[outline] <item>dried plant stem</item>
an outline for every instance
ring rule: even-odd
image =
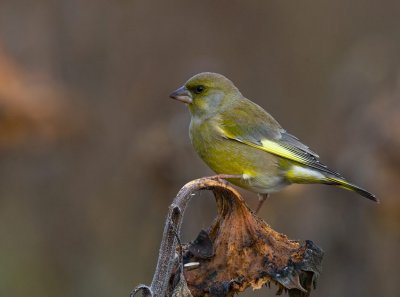
[[[188,183],[180,190],[170,206],[163,234],[156,270],[151,284],[150,289],[154,297],[165,296],[168,289],[168,285],[174,263],[175,262],[170,260],[175,258],[177,242],[176,234],[180,234],[180,231],[184,213],[188,203],[194,194],[196,192],[203,189],[210,189],[218,187],[223,187],[227,191],[231,191],[233,195],[240,195],[237,191],[227,183],[222,180],[211,177],[212,178],[203,178],[192,181]]]
[[[165,225],[156,270],[150,286],[141,285],[132,290],[131,297],[141,290],[143,297],[160,297],[171,296],[175,297],[206,296],[231,296],[250,287],[257,289],[272,282],[279,286],[278,294],[283,290],[288,290],[290,296],[309,296],[311,289],[320,271],[323,252],[310,241],[302,242],[290,240],[286,236],[275,231],[248,208],[240,194],[231,186],[217,176],[199,179],[189,182],[180,190],[170,206]],[[216,199],[218,214],[213,224],[208,231],[202,230],[196,240],[192,243],[183,245],[178,256],[177,249],[183,216],[189,201],[198,190],[212,190]],[[183,269],[183,263],[194,269]]]

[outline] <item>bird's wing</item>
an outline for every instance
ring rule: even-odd
[[[327,173],[339,177],[341,175],[329,169],[319,161],[319,156],[308,147],[301,142],[294,136],[286,132],[275,119],[259,106],[249,100],[245,99],[228,109],[229,111],[220,113],[221,132],[225,138],[240,142],[278,156]]]

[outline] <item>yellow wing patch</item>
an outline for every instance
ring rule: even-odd
[[[267,152],[287,159],[303,164],[308,164],[307,159],[303,158],[300,156],[292,152],[288,149],[273,141],[272,141],[265,139],[260,141],[262,145],[258,145],[251,142],[238,140],[250,146],[263,150]]]
[[[259,148],[271,153],[285,158],[291,160],[301,163],[305,163],[308,161],[307,160],[298,155],[295,154],[288,149],[273,141],[265,139],[264,138],[261,142],[262,146],[260,147],[259,145]]]
[[[245,144],[265,151],[272,154],[303,164],[308,164],[307,159],[295,153],[276,142],[267,139],[263,139],[260,141],[261,145],[257,144],[253,142],[238,138],[232,135],[224,129],[219,127],[220,131],[226,138],[235,140],[241,142]]]

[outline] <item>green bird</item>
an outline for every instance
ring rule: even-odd
[[[377,198],[369,192],[347,181],[338,173],[330,169],[319,161],[319,156],[295,137],[284,130],[276,120],[260,106],[245,98],[234,84],[221,74],[206,72],[195,75],[191,78],[181,87],[169,96],[186,104],[191,112],[190,139],[196,151],[204,161],[220,178],[225,179],[238,186],[259,194],[260,201],[257,212],[269,193],[276,192],[291,184],[321,184],[334,185],[353,191],[371,200],[378,202]]]

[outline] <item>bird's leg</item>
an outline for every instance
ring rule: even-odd
[[[268,197],[269,195],[268,193],[264,194],[258,193],[257,195],[259,199],[259,202],[255,211],[255,212],[257,215],[260,210],[263,204]]]
[[[233,175],[235,174],[218,174],[209,177],[207,178],[214,179],[215,179],[219,181],[225,181],[227,179],[239,179],[243,178],[243,175],[239,174]]]

